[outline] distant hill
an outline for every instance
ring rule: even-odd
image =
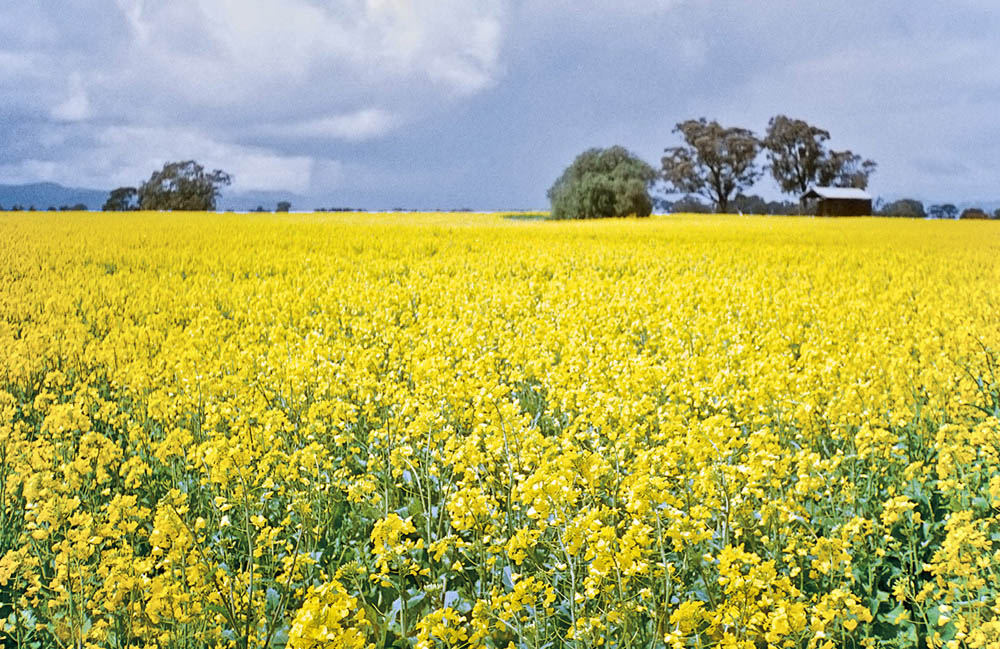
[[[0,185],[0,204],[6,211],[15,205],[19,205],[26,209],[33,206],[38,210],[45,210],[51,207],[72,206],[78,204],[86,205],[88,209],[99,210],[108,197],[109,191],[78,188],[70,188],[54,183],[45,182],[21,185]]]
[[[43,211],[51,207],[73,206],[79,204],[86,205],[89,210],[100,210],[108,197],[109,190],[101,190],[65,187],[56,183],[45,182],[19,185],[0,185],[0,206],[4,210],[9,210],[17,204],[25,209],[34,206],[36,210]],[[293,210],[310,210],[323,204],[313,205],[308,198],[287,192],[273,191],[252,191],[243,193],[224,193],[217,201],[219,210],[250,211],[259,206],[272,212],[279,201],[290,201]]]

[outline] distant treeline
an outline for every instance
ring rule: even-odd
[[[64,205],[57,207],[53,206],[49,206],[46,211],[88,211],[88,206],[82,203],[71,205]],[[14,204],[7,211],[15,212],[22,211],[40,211],[33,205],[26,207],[19,204]],[[4,207],[0,204],[0,212],[5,211]]]
[[[880,198],[876,203],[873,215],[886,217],[953,220],[1000,219],[1000,207],[991,213],[979,207],[971,207],[961,210],[955,205],[950,203],[932,204],[926,207],[922,201],[906,198],[885,203]],[[791,201],[768,201],[758,195],[738,194],[730,200],[729,207],[732,213],[759,215],[799,215],[804,212],[800,203]],[[675,201],[658,198],[653,199],[654,211],[666,213],[682,213],[709,214],[715,211],[712,206],[691,195],[687,195]],[[366,208],[342,207],[315,207],[312,211],[316,213],[367,212]],[[82,203],[72,205],[50,206],[45,211],[89,211],[88,206]],[[273,211],[258,205],[251,213],[288,212],[291,203],[279,202]],[[0,212],[39,211],[34,205],[26,207],[15,203],[7,210],[0,204]],[[438,212],[472,212],[472,208],[434,209]],[[391,212],[417,212],[423,210],[395,207]],[[526,217],[536,221],[540,216],[533,213]]]
[[[948,203],[940,204],[933,204],[926,208],[920,200],[906,198],[891,202],[877,207],[876,214],[881,216],[919,218],[950,219],[1000,219],[1000,209],[996,210],[991,214],[978,207],[970,207],[961,211],[953,204]]]
[[[875,203],[874,216],[909,218],[956,219],[1000,219],[1000,208],[991,214],[979,207],[971,207],[960,211],[954,203],[932,204],[925,208],[924,203],[915,199],[906,198],[886,203],[880,199]],[[803,214],[803,207],[799,202],[787,201],[768,201],[757,195],[738,194],[729,201],[729,211],[733,213],[763,215],[796,215]],[[660,198],[654,200],[654,206],[657,211],[679,213],[714,213],[713,206],[691,195],[687,195],[676,201],[671,201]]]

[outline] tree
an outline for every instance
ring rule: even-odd
[[[277,203],[275,211],[278,212],[288,212],[291,207],[291,203],[288,201],[281,201]]]
[[[774,215],[797,215],[802,213],[802,205],[797,201],[770,201],[767,206],[767,214]]]
[[[811,184],[815,184],[826,155],[825,142],[831,137],[828,131],[810,125],[802,120],[792,119],[783,115],[779,115],[771,118],[762,145],[766,149],[769,162],[768,168],[781,189],[784,193],[799,194],[805,193]]]
[[[621,146],[613,146],[606,149],[592,148],[579,155],[554,183],[547,193],[552,205],[552,219],[583,219],[634,215],[644,217],[649,216],[652,210],[652,201],[649,194],[649,190],[657,175],[653,168]]]
[[[830,151],[820,170],[818,179],[820,185],[825,186],[848,187],[866,189],[871,175],[875,170],[877,166],[873,160],[862,160],[861,156],[846,150],[844,151]]]
[[[935,219],[954,219],[958,217],[959,212],[956,206],[952,204],[934,204],[928,210],[929,217]]]
[[[741,214],[768,214],[768,203],[761,197],[757,195],[747,195],[739,193],[730,201],[730,209]]]
[[[232,176],[218,169],[207,174],[201,165],[192,160],[166,163],[162,170],[153,173],[148,181],[142,184],[138,190],[140,208],[144,210],[173,210],[206,211],[214,210],[220,187],[231,184]]]
[[[959,217],[962,220],[969,220],[988,219],[989,217],[985,211],[977,207],[971,207],[962,211]]]
[[[688,194],[672,204],[670,210],[673,213],[689,213],[698,214],[711,213],[712,209],[710,205],[707,205],[699,201],[697,197]]]
[[[133,187],[120,187],[111,191],[107,200],[102,207],[102,211],[131,211],[139,209],[139,194],[137,189]]]
[[[876,162],[865,160],[850,151],[828,151],[825,144],[830,137],[829,132],[809,124],[805,121],[778,114],[769,121],[767,132],[762,143],[767,152],[769,170],[783,192],[797,195],[806,192],[811,185],[851,187],[862,189],[867,187],[869,178],[876,168]]]
[[[675,191],[700,195],[710,200],[721,213],[727,211],[730,198],[733,194],[751,186],[761,176],[755,161],[761,144],[751,131],[741,128],[724,128],[716,121],[709,122],[702,118],[697,120],[688,120],[677,124],[674,131],[682,134],[686,145],[664,149],[666,154],[662,159],[663,176]]]
[[[921,202],[917,200],[904,198],[890,203],[884,206],[879,212],[883,216],[907,217],[912,218],[926,218],[927,215]]]

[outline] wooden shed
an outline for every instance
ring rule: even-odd
[[[814,214],[818,216],[859,216],[872,214],[872,197],[864,190],[853,188],[831,187],[812,187],[800,197],[803,212],[807,214]]]

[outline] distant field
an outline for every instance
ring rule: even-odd
[[[0,214],[0,623],[7,647],[460,647],[840,647],[997,647],[1000,626],[1000,227],[984,222],[688,216],[585,222],[541,222],[495,214],[259,214]]]

